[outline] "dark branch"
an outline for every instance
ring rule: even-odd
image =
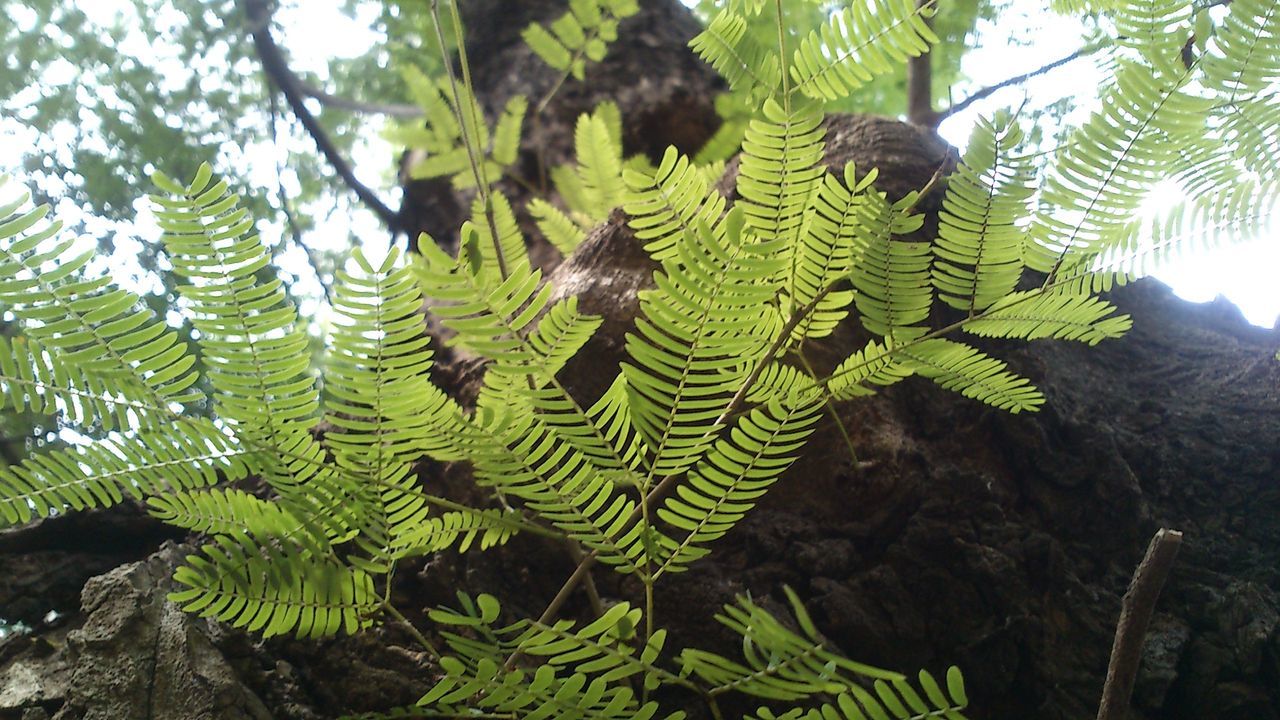
[[[907,65],[906,85],[907,101],[907,118],[910,123],[921,127],[936,128],[943,117],[932,109],[932,54],[927,51],[920,55],[909,59]],[[934,0],[917,0],[917,7],[922,8],[932,3]],[[925,22],[931,26],[931,20],[926,16]]]
[[[423,117],[424,113],[422,109],[414,105],[402,104],[369,103],[342,97],[328,93],[321,89],[307,83],[293,73],[293,80],[303,95],[318,100],[322,105],[363,114],[385,115],[395,117],[409,119]]]
[[[985,98],[1004,88],[1023,83],[1030,79],[1046,73],[1080,58],[1093,53],[1097,48],[1081,48],[1071,54],[1023,74],[1005,80],[1001,82],[984,88],[976,92],[937,114],[938,122],[948,117],[964,110],[976,102]]]
[[[290,70],[282,52],[270,34],[271,7],[269,0],[242,0],[241,4],[248,20],[255,48],[265,71],[282,93],[298,120],[312,137],[320,151],[346,185],[352,189],[363,203],[375,212],[383,223],[394,232],[400,231],[401,225],[398,215],[380,200],[375,193],[357,179],[349,165],[312,113],[305,107],[303,90],[295,74]]]
[[[1162,528],[1153,537],[1144,557],[1135,572],[1123,600],[1097,720],[1119,720],[1126,716],[1141,658],[1145,637],[1157,600],[1180,548],[1183,533]]]

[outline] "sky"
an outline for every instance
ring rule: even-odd
[[[1247,239],[1227,249],[1177,258],[1155,274],[1184,298],[1202,303],[1222,294],[1238,305],[1251,322],[1270,328],[1280,314],[1280,283],[1275,276],[1280,266],[1280,243],[1273,237]],[[986,41],[983,48],[966,54],[963,69],[969,81],[950,90],[952,97],[963,98],[974,90],[1071,53],[1081,45],[1082,27],[1071,20],[1047,13],[1038,0],[1017,0],[1013,13],[1002,15],[999,27],[979,26],[985,38],[1013,36],[1030,44],[1016,45]],[[283,27],[279,40],[287,48],[294,67],[326,76],[326,63],[338,57],[360,54],[379,39],[369,28],[369,18],[352,19],[341,12],[335,2],[306,2],[303,9],[286,5],[278,17]],[[977,117],[1026,102],[1030,109],[1070,95],[1078,100],[1067,121],[1083,121],[1097,104],[1096,92],[1104,77],[1089,60],[1081,60],[996,94],[949,118],[939,130],[945,139],[962,149]],[[349,214],[338,214],[306,239],[315,249],[341,251],[355,243],[370,248],[387,242],[387,234],[371,213],[355,205]],[[364,183],[377,189],[392,208],[400,203],[391,161],[399,152],[379,137],[380,120],[370,120],[368,139],[357,148],[352,167]],[[245,148],[240,156],[246,161],[234,171],[261,188],[275,185],[278,166],[285,166],[283,185],[297,187],[288,167],[291,154],[315,152],[308,139],[295,136],[278,147]],[[300,309],[304,315],[322,314],[321,286],[300,248],[290,247],[279,257],[282,266],[297,277],[295,286],[301,295],[312,297]],[[123,238],[117,242],[119,258],[104,259],[113,272],[122,272],[143,243],[159,240],[147,216],[146,203],[141,201],[133,241]],[[0,168],[19,166],[18,152],[32,144],[22,139],[33,131],[0,123]],[[82,7],[92,16],[100,13],[105,18],[132,4],[127,0],[97,0]],[[1150,204],[1155,212],[1177,199],[1172,197],[1153,197]],[[79,208],[57,207],[58,213],[75,221]],[[157,62],[173,62],[161,47],[157,52]],[[267,232],[284,233],[284,227],[268,225]],[[86,225],[93,232],[93,220]]]

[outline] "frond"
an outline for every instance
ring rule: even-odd
[[[1210,39],[1202,58],[1203,81],[1219,102],[1214,111],[1215,119],[1221,126],[1219,132],[1237,163],[1264,183],[1280,180],[1280,114],[1276,97],[1276,85],[1280,80],[1280,12],[1275,3],[1262,0],[1246,0],[1228,5],[1226,15]]]
[[[152,197],[163,239],[176,273],[188,281],[178,289],[190,305],[219,417],[233,428],[241,441],[262,452],[254,456],[264,462],[257,469],[303,517],[326,521],[333,535],[346,533],[345,523],[358,505],[350,490],[324,461],[324,448],[310,433],[319,405],[318,391],[309,369],[309,340],[278,277],[263,281],[259,275],[270,265],[270,253],[253,231],[252,222],[225,181],[215,179],[207,163],[186,188],[157,174],[157,184],[170,195]]]
[[[550,66],[572,76],[579,81],[585,79],[586,62],[598,62],[606,56],[608,43],[616,41],[619,22],[640,11],[636,0],[569,0],[569,11],[550,23],[550,30],[538,23],[532,23],[523,31],[522,36],[531,49]]]
[[[642,291],[635,333],[627,334],[626,346],[632,362],[623,364],[633,424],[647,445],[651,471],[656,477],[678,473],[691,466],[713,441],[720,428],[718,417],[747,373],[746,367],[764,352],[774,330],[769,315],[782,263],[772,244],[758,243],[745,231],[742,211],[736,207],[713,230],[699,223],[696,241],[680,242],[677,255],[663,263],[662,271],[655,275],[656,288]],[[734,368],[741,370],[742,377],[734,377]]]
[[[857,242],[851,279],[856,292],[855,301],[863,326],[869,331],[888,339],[907,340],[923,334],[925,329],[917,324],[927,318],[932,301],[930,278],[931,243],[900,240],[895,237],[919,230],[925,217],[909,212],[916,200],[914,193],[891,205],[881,192],[872,191],[864,195],[858,206]]]
[[[1137,236],[1132,243],[1119,245],[1096,258],[1083,258],[1073,263],[1065,263],[1054,285],[1054,291],[1078,294],[1109,291],[1114,284],[1122,285],[1133,279],[1149,275],[1169,260],[1198,252],[1208,252],[1247,237],[1258,237],[1270,230],[1280,194],[1280,180],[1265,184],[1233,182],[1179,203],[1162,217],[1154,218]]]
[[[1033,193],[1034,170],[1026,159],[1012,156],[1022,140],[1022,131],[1008,116],[991,121],[980,118],[972,134],[965,154],[955,172],[948,176],[947,187],[939,217],[938,237],[934,244],[933,282],[943,303],[972,314],[981,311],[1013,291],[1022,273],[1021,238],[1025,230],[1021,225],[1029,213],[1029,201]]]
[[[1203,136],[1210,101],[1183,92],[1190,73],[1166,75],[1134,63],[1122,62],[1117,72],[1114,86],[1104,94],[1101,109],[1073,133],[1069,141],[1059,153],[1042,188],[1041,205],[1024,248],[1024,262],[1033,269],[1055,275],[1062,264],[1072,262],[1076,256],[1092,257],[1132,241],[1139,225],[1138,209],[1154,184],[1166,176],[1169,167],[1176,164],[1177,138]]]
[[[547,240],[566,257],[570,255],[582,241],[586,239],[587,234],[581,226],[561,210],[548,202],[539,198],[535,198],[528,203],[527,207],[537,226]]]
[[[423,242],[418,270],[421,283],[432,297],[442,302],[432,308],[457,335],[455,342],[494,361],[486,380],[492,396],[493,390],[521,395],[543,416],[543,420],[558,431],[557,436],[605,467],[622,469],[625,464],[556,376],[563,366],[590,338],[602,320],[578,312],[576,298],[569,298],[549,306],[552,287],[540,284],[540,272],[527,269],[514,273],[495,289],[484,288],[470,271],[429,242]]]
[[[262,545],[247,536],[222,535],[201,549],[201,553],[187,556],[185,565],[179,567],[174,576],[175,583],[186,588],[169,593],[169,599],[187,611],[270,637],[292,632],[299,638],[323,638],[341,633],[352,634],[370,625],[372,616],[380,602],[370,576],[362,570],[325,558],[316,557],[305,549],[287,542]]]
[[[1129,315],[1115,315],[1115,305],[1093,296],[1031,291],[1009,294],[994,304],[987,312],[965,324],[964,330],[972,334],[985,337],[1018,338],[1030,340],[1045,338],[1072,340],[1094,345],[1105,339],[1121,337],[1133,324]]]
[[[914,374],[914,370],[910,366],[895,359],[892,342],[878,343],[873,340],[868,342],[867,346],[846,358],[832,373],[826,386],[826,391],[835,399],[842,400],[874,394],[875,390],[868,386],[887,386]]]
[[[821,637],[800,600],[790,588],[784,588],[800,633],[795,632],[747,597],[739,597],[736,604],[726,605],[722,614],[716,616],[716,620],[743,637],[743,663],[713,653],[697,649],[684,649],[678,657],[684,668],[710,685],[709,693],[713,696],[732,691],[779,701],[797,700],[821,693],[837,694],[859,686],[853,677],[871,678],[890,681],[901,680],[900,674],[852,661],[839,654]]]
[[[340,465],[378,478],[388,465],[415,460],[420,454],[428,431],[423,422],[431,411],[424,387],[433,356],[422,323],[422,295],[411,267],[400,263],[400,252],[394,248],[378,267],[373,266],[358,248],[352,254],[353,269],[338,271],[333,301],[334,317],[331,326],[330,351],[325,368],[326,418],[335,429],[327,433],[325,439]]]
[[[165,493],[148,498],[148,508],[151,515],[168,524],[198,533],[234,535],[246,532],[258,540],[293,537],[302,523],[280,504],[259,498],[244,491],[232,488],[213,488],[199,490]]]
[[[404,66],[402,76],[412,99],[424,112],[424,118],[404,123],[392,123],[382,135],[395,145],[421,151],[421,156],[407,171],[412,179],[449,177],[456,188],[465,189],[475,187],[476,181],[459,117],[466,123],[466,137],[478,152],[479,169],[488,182],[496,180],[506,168],[514,164],[518,158],[520,132],[527,109],[527,100],[522,96],[513,97],[504,108],[491,131],[483,119],[484,113],[474,95],[462,84],[456,88],[460,97],[455,98],[453,87],[446,78],[430,79],[414,66]]]
[[[95,425],[105,432],[156,423],[154,415],[166,409],[152,405],[149,389],[139,381],[123,376],[100,376],[45,350],[38,341],[19,336],[14,338],[0,337],[0,408],[19,413],[28,409],[37,414],[57,415],[65,421],[87,428]]]
[[[866,720],[870,718],[877,720],[925,720],[929,718],[944,718],[948,720],[966,720],[961,712],[969,705],[963,678],[957,667],[948,668],[945,689],[926,671],[920,671],[918,678],[919,691],[904,678],[890,681],[878,680],[874,682],[872,691],[859,686],[850,686],[847,691],[837,696],[834,702],[809,710],[797,709],[778,716],[766,708],[761,708],[748,720]]]
[[[185,419],[168,424],[163,432],[144,430],[132,436],[106,438],[82,447],[75,447],[34,455],[18,465],[0,468],[0,525],[19,524],[57,512],[107,507],[117,504],[127,497],[138,498],[209,486],[222,480],[239,480],[248,474],[249,451],[236,445],[210,421]]]
[[[736,190],[742,199],[735,205],[745,212],[748,227],[762,242],[781,241],[792,243],[799,230],[812,194],[818,187],[824,172],[820,164],[824,149],[822,115],[814,108],[796,109],[789,115],[775,101],[767,100],[763,107],[763,119],[754,119],[749,123],[744,139]]]
[[[1107,13],[1115,23],[1116,43],[1157,64],[1178,56],[1191,33],[1193,14],[1192,3],[1188,0],[1128,0],[1114,3]]]
[[[713,17],[704,30],[689,42],[689,47],[704,61],[711,65],[726,81],[732,90],[758,101],[774,95],[781,86],[781,61],[776,51],[757,42],[748,31],[748,19],[733,7],[726,7]]]
[[[447,512],[426,519],[408,532],[400,534],[392,550],[392,554],[399,559],[440,552],[456,546],[458,552],[465,552],[474,545],[485,550],[505,544],[516,532],[516,526],[506,511],[469,509]]]
[[[626,196],[626,187],[623,178],[625,165],[622,154],[620,113],[615,103],[605,102],[597,106],[593,112],[580,114],[575,127],[575,146],[576,164],[559,166],[552,170],[551,177],[558,193],[569,211],[568,215],[551,212],[555,209],[544,201],[538,207],[538,213],[548,218],[551,231],[562,237],[568,235],[567,228],[558,230],[556,224],[563,226],[567,222],[573,222],[582,233],[607,219],[613,209],[622,205]]]
[[[597,618],[578,629],[573,621],[563,620],[550,624],[530,621],[520,624],[526,627],[511,643],[514,650],[524,655],[541,659],[555,667],[566,668],[612,683],[639,675],[643,677],[645,687],[653,691],[663,679],[680,680],[673,675],[656,667],[655,663],[665,644],[666,630],[658,629],[645,641],[638,653],[635,646],[637,642],[636,631],[641,626],[642,610],[621,602],[609,608]]]
[[[464,254],[485,283],[495,284],[500,281],[504,270],[506,275],[526,273],[530,263],[524,237],[509,201],[501,192],[495,190],[473,200],[470,222],[464,224],[460,231],[461,245],[460,254]]]
[[[614,448],[624,467],[634,471],[643,461],[644,443],[631,421],[630,396],[624,372],[620,372],[607,390],[587,412],[593,423],[600,431],[605,440]]]
[[[832,15],[831,19],[818,30],[810,32],[794,53],[790,73],[795,82],[794,89],[811,98],[830,101],[841,99],[876,76],[891,72],[910,58],[926,53],[931,45],[939,41],[924,19],[933,13],[932,5],[917,6],[915,0],[870,0],[854,4]]]
[[[640,240],[645,241],[644,249],[657,261],[662,262],[675,257],[677,245],[683,241],[693,241],[699,222],[711,227],[724,212],[726,202],[723,196],[713,190],[710,182],[687,157],[681,154],[673,147],[668,147],[658,167],[652,174],[633,171],[624,172],[624,179],[630,191],[624,206],[629,216],[628,223]]]
[[[1026,379],[1009,372],[1004,362],[990,357],[967,345],[943,339],[921,340],[914,345],[897,348],[893,352],[922,376],[930,378],[940,386],[1014,414],[1023,411],[1036,411],[1044,401],[1044,397]]]
[[[587,205],[582,208],[574,208],[599,220],[605,219],[612,209],[621,205],[626,190],[622,178],[622,149],[620,143],[615,139],[616,133],[607,118],[617,118],[617,107],[611,103],[604,103],[594,114],[580,116],[575,128],[575,149],[578,165],[578,169]]]
[[[516,396],[504,407],[490,412],[488,406],[475,423],[468,451],[479,483],[523,500],[527,507],[574,539],[598,553],[600,561],[614,566],[622,573],[638,572],[646,543],[662,541],[646,535],[642,524],[632,522],[637,515],[637,504],[616,488],[609,475],[539,418],[522,397]]]
[[[522,95],[516,95],[509,101],[495,124],[490,156],[497,165],[504,168],[514,165],[518,159],[520,141],[523,121],[527,111],[527,99]]]
[[[717,440],[711,451],[689,472],[687,482],[681,483],[657,511],[659,518],[684,533],[673,550],[664,549],[665,558],[654,574],[655,579],[665,572],[679,572],[710,552],[706,545],[720,538],[743,518],[796,458],[814,428],[822,409],[821,396],[809,395],[812,399],[804,401],[793,398],[786,404],[775,400],[744,415],[727,435]]]
[[[844,166],[842,181],[829,173],[825,173],[813,196],[804,230],[798,242],[793,243],[787,284],[788,302],[784,313],[794,313],[818,301],[816,305],[796,327],[792,341],[828,336],[848,314],[848,307],[853,301],[853,293],[847,290],[831,291],[833,285],[848,276],[852,269],[855,248],[858,244],[859,205],[877,175],[875,169],[858,180],[855,165],[851,162]]]
[[[460,610],[441,608],[430,611],[430,620],[444,627],[467,631],[467,635],[447,629],[442,633],[454,655],[444,657],[440,663],[446,674],[418,703],[418,707],[463,714],[480,709],[513,714],[522,718],[567,718],[592,719],[651,718],[658,712],[656,703],[639,703],[629,686],[617,684],[637,674],[661,672],[651,664],[661,650],[664,634],[650,640],[638,654],[631,645],[641,613],[623,602],[612,607],[598,619],[578,629],[568,620],[549,625],[524,620],[504,627],[494,627],[502,611],[496,598],[484,594],[473,599],[459,592]],[[534,670],[504,668],[504,657],[517,652],[544,661]],[[683,713],[675,713],[668,720],[683,718]]]
[[[46,221],[47,205],[25,210],[30,194],[23,192],[11,202],[0,207],[0,303],[22,321],[24,332],[33,342],[30,346],[17,342],[0,349],[0,366],[10,402],[16,407],[30,406],[68,411],[78,418],[99,420],[106,429],[133,423],[116,423],[113,414],[128,410],[136,421],[150,424],[167,422],[177,404],[189,403],[201,397],[193,388],[199,374],[193,369],[195,358],[173,330],[146,308],[136,294],[118,288],[109,277],[89,278],[83,273],[93,253],[74,254],[75,239],[58,239],[62,223]],[[9,178],[0,174],[0,186]]]

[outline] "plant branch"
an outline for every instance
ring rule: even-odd
[[[792,333],[809,313],[811,313],[835,286],[829,284],[808,303],[793,313],[774,341],[732,398],[724,410],[711,426],[716,429],[741,408],[751,388],[758,380],[766,367],[785,346]],[[539,622],[548,623],[554,619],[572,592],[583,579],[597,560],[598,553],[594,550],[582,559],[573,573],[565,582],[539,618]],[[673,488],[680,478],[680,473],[667,476],[643,497],[640,504],[631,514],[624,526],[629,527],[646,515],[647,507],[661,500]]]
[[[1081,48],[1070,54],[1025,73],[1010,78],[979,90],[962,100],[953,104],[946,109],[935,114],[938,123],[945,119],[966,109],[975,103],[1005,88],[1021,84],[1033,78],[1044,74],[1097,51],[1098,47],[1091,47]]]
[[[927,50],[919,55],[908,59],[906,71],[907,119],[911,124],[935,130],[944,115],[934,112],[932,102],[932,53]],[[917,0],[917,11],[923,15],[926,25],[932,26],[931,18],[923,13],[923,9],[932,3],[932,0]]]
[[[1166,581],[1181,544],[1182,532],[1162,528],[1153,537],[1144,557],[1136,569],[1123,600],[1097,720],[1119,720],[1126,714],[1139,666],[1146,633],[1159,595]]]
[[[411,119],[423,117],[424,113],[422,109],[414,105],[406,104],[366,102],[334,95],[306,82],[294,74],[294,81],[302,94],[318,101],[325,106],[361,114],[376,115],[383,115],[400,118]]]
[[[302,125],[312,137],[320,151],[346,185],[352,189],[363,203],[373,211],[386,226],[395,233],[403,229],[398,215],[379,199],[375,193],[356,178],[349,163],[343,158],[331,139],[315,117],[306,107],[300,81],[290,68],[281,50],[270,33],[271,8],[268,0],[241,0],[241,5],[248,20],[254,46],[264,69],[275,85],[282,91],[288,104]]]

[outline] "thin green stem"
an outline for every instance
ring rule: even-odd
[[[477,109],[474,102],[467,102],[467,110],[463,108],[463,98],[459,91],[459,86],[448,55],[446,42],[440,20],[439,0],[431,0],[431,12],[441,57],[453,97],[453,106],[462,134],[468,160],[482,205],[494,248],[500,275],[505,280],[509,274],[508,265],[500,241],[489,187],[482,162],[478,156],[480,150],[471,131],[478,128],[482,119],[477,116]],[[463,81],[468,100],[475,99],[469,71],[461,22],[456,1],[450,4]]]
[[[827,411],[844,441],[849,452],[852,463],[856,466],[858,462],[857,452],[851,437],[838,412],[832,397],[828,393],[824,403]],[[818,379],[818,375],[803,353],[803,343],[801,343],[793,353],[800,363],[808,376],[816,382]]]
[[[402,625],[410,634],[428,653],[437,664],[443,656],[439,651],[412,622],[407,619],[399,610],[389,603],[384,603],[382,607],[384,611]]]

